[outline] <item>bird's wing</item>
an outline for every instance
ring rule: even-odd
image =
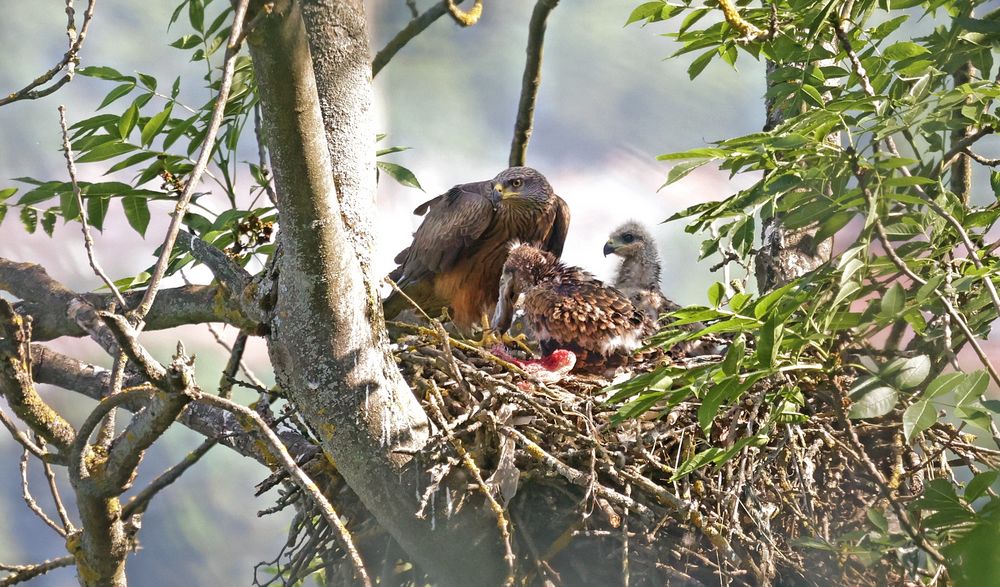
[[[570,220],[570,212],[568,204],[562,198],[557,195],[553,195],[555,208],[555,216],[550,235],[543,248],[557,257],[561,256],[568,232]]]
[[[550,338],[558,343],[574,343],[587,350],[602,352],[607,348],[612,339],[623,336],[642,326],[644,317],[625,296],[615,289],[605,286],[599,281],[591,278],[578,281],[564,281],[556,287],[534,287],[525,294],[525,312],[535,317]]]
[[[420,205],[413,211],[417,214],[425,214],[425,218],[414,234],[412,244],[396,256],[395,260],[400,266],[391,273],[401,285],[448,269],[482,236],[494,219],[495,211],[489,196],[492,184],[487,181],[455,186],[446,193]]]

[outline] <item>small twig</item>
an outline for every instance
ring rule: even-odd
[[[63,148],[73,191],[79,211],[85,247],[90,265],[96,276],[102,280],[112,293],[123,311],[127,308],[127,303],[112,279],[106,273],[97,260],[95,252],[93,239],[91,234],[81,190],[77,180],[77,174],[70,142],[65,113],[65,106],[59,105],[58,110],[63,142]]]
[[[272,205],[277,207],[277,196],[272,183],[272,176],[268,161],[267,150],[263,136],[262,127],[262,120],[259,101],[254,106],[254,132],[258,148],[258,163],[261,175],[264,182],[264,188]]]
[[[403,47],[411,40],[422,32],[440,17],[449,12],[449,0],[441,0],[418,17],[414,18],[375,55],[372,64],[372,77],[376,76]],[[464,0],[459,0],[459,4]]]
[[[44,461],[42,463],[44,474],[47,480],[52,498],[64,529],[68,535],[76,530],[74,525],[70,519],[67,511],[63,503],[56,481],[55,475],[49,463]]]
[[[533,10],[529,25],[529,32],[526,50],[527,55],[522,80],[521,92],[509,158],[509,167],[525,165],[527,147],[532,133],[533,119],[538,90],[541,80],[541,68],[544,39],[547,19],[550,13],[558,4],[559,0],[538,0]]]
[[[40,459],[44,459],[50,456],[44,449],[32,441],[24,432],[20,430],[14,422],[0,408],[0,424],[7,428],[10,433],[16,441],[32,454]]]
[[[964,148],[964,153],[966,154],[975,161],[983,165],[993,167],[1000,166],[1000,158],[996,159],[991,158],[987,158],[974,152],[968,147]]]
[[[236,8],[227,46],[219,89],[198,158],[177,201],[161,250],[141,302],[131,313],[136,324],[141,324],[152,306],[167,268],[187,207],[211,159],[215,146],[215,140],[222,123],[234,76],[236,62],[240,47],[237,43],[241,36],[249,0],[240,0]]]
[[[7,587],[27,581],[33,578],[44,574],[52,570],[73,565],[75,562],[75,558],[73,554],[31,565],[0,565],[0,570],[12,573],[0,580],[0,587]]]
[[[217,444],[218,440],[213,438],[209,438],[187,455],[182,460],[165,471],[130,500],[122,509],[122,519],[126,520],[133,515],[143,514],[154,496],[177,480],[187,470],[195,464]]]
[[[47,525],[63,538],[67,535],[66,530],[49,517],[41,508],[34,499],[30,492],[28,480],[28,463],[30,456],[29,451],[25,449],[22,454],[19,465],[21,481],[22,497],[29,509]]]
[[[742,17],[738,12],[732,0],[719,0],[719,4],[727,23],[745,39],[750,40],[754,40],[766,33]]]
[[[20,100],[40,98],[51,94],[73,79],[76,73],[75,68],[79,61],[79,52],[83,45],[93,17],[96,0],[89,0],[87,8],[85,9],[83,22],[78,32],[75,23],[75,12],[72,0],[66,0],[67,27],[66,31],[69,42],[69,48],[60,61],[25,87],[0,99],[0,107]],[[36,89],[50,81],[65,68],[67,73],[51,86],[43,89]]]

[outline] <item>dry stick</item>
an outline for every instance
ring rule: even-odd
[[[511,436],[525,449],[527,453],[547,467],[565,478],[571,483],[585,488],[589,486],[593,479],[585,473],[567,465],[547,452],[536,443],[532,441],[519,431],[509,426],[501,426],[500,429],[506,434]],[[651,522],[655,521],[652,510],[631,498],[595,482],[593,488],[595,494],[624,509],[634,511],[646,520]]]
[[[395,55],[400,50],[411,40],[418,35],[439,18],[449,12],[448,0],[441,0],[418,17],[414,18],[374,56],[372,67],[372,77],[376,76]],[[459,0],[459,4],[463,1]]]
[[[208,438],[179,462],[165,471],[136,495],[123,507],[121,517],[126,520],[133,515],[143,514],[154,496],[177,480],[184,472],[196,463],[219,442],[214,438]]]
[[[27,450],[40,459],[45,460],[49,454],[41,447],[35,443],[22,431],[15,424],[1,409],[0,412],[0,424],[6,427],[15,440]]]
[[[22,497],[29,509],[34,513],[47,525],[63,538],[67,536],[66,530],[50,518],[41,508],[31,495],[29,487],[27,474],[28,462],[30,455],[29,451],[25,449],[22,454],[19,465],[21,480]]]
[[[77,174],[70,142],[65,113],[65,106],[61,105],[58,108],[60,124],[63,142],[63,148],[74,195],[78,206],[85,247],[90,265],[96,276],[101,279],[113,294],[117,302],[123,310],[127,307],[127,303],[117,287],[103,269],[97,260],[94,248],[94,244],[87,218],[86,209],[83,202],[82,191],[78,185]]]
[[[546,23],[549,14],[558,4],[559,0],[538,0],[533,10],[529,25],[529,32],[526,50],[527,56],[522,81],[521,92],[509,158],[509,167],[525,165],[527,147],[532,133],[533,119],[538,90],[541,80],[541,72],[542,56]]]
[[[984,266],[976,253],[977,248],[959,221],[940,206],[917,184],[913,189],[934,212],[943,218],[958,234],[967,250],[968,256],[976,268],[981,270]],[[858,55],[853,49],[840,21],[835,19],[834,24],[835,31],[851,63],[855,73],[859,78],[866,95],[874,98],[875,92],[868,75]],[[961,140],[943,157],[938,174],[943,174],[954,158],[984,136],[995,132],[991,126],[985,126]],[[983,275],[983,282],[990,295],[995,309],[1000,316],[1000,295],[989,275]],[[892,137],[888,135],[884,141],[891,154],[898,158],[899,152]],[[899,171],[906,177],[913,176],[906,166],[902,166]]]
[[[84,18],[81,28],[77,31],[75,21],[75,11],[73,5],[73,0],[66,0],[67,27],[66,31],[70,47],[59,62],[25,87],[0,99],[0,107],[24,99],[37,99],[51,94],[70,81],[75,75],[75,67],[79,60],[78,54],[85,40],[93,16],[96,0],[89,0],[88,5],[84,13]],[[68,70],[65,76],[49,87],[39,90],[35,89],[50,81],[64,68]]]
[[[231,413],[257,428],[262,439],[301,490],[307,494],[315,501],[327,523],[335,530],[343,548],[348,554],[363,585],[371,587],[371,582],[349,532],[337,513],[318,487],[295,462],[280,439],[259,415],[251,409],[221,397],[205,394],[194,401],[222,409]]]
[[[179,231],[183,220],[184,213],[200,180],[208,165],[215,146],[215,140],[224,117],[224,113],[232,85],[236,61],[239,52],[244,20],[250,0],[240,0],[235,11],[234,19],[227,46],[221,82],[208,128],[196,163],[179,197],[158,258],[141,302],[133,311],[134,322],[140,325],[151,308],[164,275]]]
[[[70,519],[59,492],[54,473],[49,463],[43,461],[43,471],[47,480],[52,498],[63,526],[67,534],[71,534],[76,530],[74,525]]]
[[[987,158],[974,152],[968,147],[964,148],[964,153],[971,157],[975,161],[985,166],[995,167],[1000,165],[1000,159]]]
[[[52,570],[73,565],[75,562],[75,558],[72,554],[55,559],[49,560],[33,565],[0,565],[0,570],[13,573],[0,580],[0,587],[7,587],[27,581],[33,578],[44,574]]]

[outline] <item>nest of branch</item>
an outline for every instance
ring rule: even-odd
[[[830,374],[828,380],[799,382],[807,396],[805,421],[766,427],[764,406],[770,390],[783,382],[760,382],[739,402],[718,415],[706,435],[698,420],[698,401],[684,402],[667,411],[651,410],[639,419],[617,421],[617,406],[608,404],[607,381],[594,376],[568,376],[557,384],[540,384],[486,352],[447,337],[442,329],[423,329],[398,339],[397,361],[437,429],[429,447],[431,485],[422,492],[420,515],[438,524],[469,503],[493,505],[510,555],[513,581],[521,585],[617,585],[682,585],[865,585],[914,584],[919,573],[915,549],[902,549],[874,559],[835,546],[841,537],[855,535],[860,545],[876,518],[899,530],[895,509],[921,493],[923,482],[949,468],[944,449],[960,459],[993,460],[947,425],[937,425],[925,435],[920,456],[904,443],[897,413],[874,423],[850,423],[844,418],[842,390],[851,382],[848,376]],[[353,585],[353,569],[330,529],[293,487],[287,486],[276,509],[296,502],[299,508],[285,548],[256,584],[293,583],[314,572],[327,573],[327,584]],[[348,525],[373,579],[384,585],[424,585],[430,577],[413,564],[335,473],[324,490]],[[707,446],[734,453],[723,464],[704,466],[678,476],[678,467]],[[331,469],[321,457],[310,466]]]

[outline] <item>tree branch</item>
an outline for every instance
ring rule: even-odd
[[[440,17],[449,12],[448,0],[441,0],[439,3],[427,9],[423,14],[414,18],[377,53],[372,61],[372,77],[376,76],[403,47],[411,40],[422,32]],[[457,4],[461,4],[463,0],[459,0]]]
[[[6,300],[0,299],[0,333],[4,334],[0,342],[0,394],[6,398],[12,410],[29,428],[48,442],[56,446],[61,452],[67,450],[74,442],[76,433],[71,424],[49,406],[40,396],[34,386],[31,373],[30,321],[26,323],[25,319],[14,312],[12,307]]]
[[[541,70],[544,39],[547,19],[550,13],[558,4],[559,0],[538,0],[533,10],[529,26],[529,33],[526,50],[527,56],[522,81],[521,92],[509,159],[509,167],[525,165],[527,147],[532,133],[533,119],[538,89],[541,82]]]
[[[73,0],[66,0],[66,12],[68,21],[66,30],[69,41],[69,48],[59,62],[23,88],[0,99],[0,107],[20,100],[40,98],[51,94],[70,81],[75,76],[75,68],[79,61],[79,52],[82,47],[89,29],[97,0],[89,0],[84,13],[83,22],[78,32],[76,28]],[[50,81],[63,69],[67,70],[67,74],[48,88],[36,89]]]
[[[0,587],[9,587],[29,580],[42,575],[52,570],[73,565],[75,561],[74,557],[70,555],[32,565],[12,565],[0,564],[0,571],[4,571],[12,573],[0,580]]]
[[[24,300],[14,305],[17,313],[32,316],[33,338],[41,342],[64,336],[83,337],[98,329],[97,337],[107,343],[113,342],[113,337],[98,319],[94,308],[107,308],[112,300],[111,294],[84,293],[78,295],[50,277],[44,268],[39,265],[13,262],[0,257],[0,289]],[[154,330],[169,329],[180,325],[213,322],[223,322],[256,334],[259,330],[259,323],[247,318],[222,287],[198,285],[168,289],[161,292],[147,317],[147,328]],[[126,303],[135,304],[143,295],[141,291],[124,293]]]

